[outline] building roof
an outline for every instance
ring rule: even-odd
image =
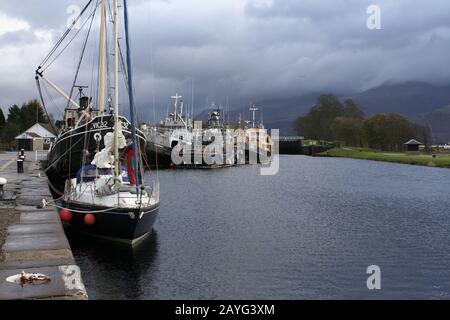
[[[56,136],[47,129],[41,124],[37,123],[24,132],[16,137],[15,139],[23,139],[42,138],[56,138]]]
[[[37,134],[38,133],[32,132],[27,132],[26,134],[34,138],[39,138],[42,137]]]
[[[412,139],[407,142],[403,144],[407,145],[422,145],[424,144],[414,139]]]
[[[16,140],[21,139],[29,139],[38,138],[43,139],[40,136],[35,133],[29,133],[25,132],[21,134],[15,138]]]

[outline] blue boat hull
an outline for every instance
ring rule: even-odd
[[[64,221],[65,225],[76,231],[82,232],[90,235],[125,242],[133,242],[145,236],[151,232],[159,211],[159,204],[139,210],[132,210],[116,208],[105,212],[98,212],[108,208],[92,205],[86,205],[77,203],[61,201],[61,206],[72,211],[72,217],[69,222]],[[84,220],[85,216],[90,213],[94,214],[95,219],[95,223],[91,225],[86,224]]]

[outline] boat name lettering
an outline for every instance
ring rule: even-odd
[[[108,122],[106,121],[100,121],[98,122],[92,123],[91,128],[92,129],[98,129],[107,128],[108,126]]]

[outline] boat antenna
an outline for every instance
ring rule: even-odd
[[[125,33],[126,47],[126,59],[127,67],[128,91],[130,110],[130,115],[132,142],[133,156],[134,166],[136,173],[136,193],[139,198],[139,188],[140,184],[139,181],[138,150],[136,134],[136,117],[134,105],[133,79],[132,77],[131,54],[130,42],[129,35],[129,24],[128,11],[127,0],[123,0],[124,14]]]
[[[182,100],[182,96],[178,95],[178,93],[176,93],[176,95],[171,97],[173,100],[174,98],[174,119],[177,120],[178,118],[178,102],[181,98]]]
[[[261,125],[263,128],[264,124],[264,115],[262,110],[261,112]]]
[[[254,105],[252,105],[254,106],[248,109],[252,112],[253,116],[252,121],[252,128],[255,128],[255,114],[257,110],[258,112],[259,108],[258,108]]]
[[[229,120],[228,112],[229,102],[229,98],[227,94],[226,98],[226,102],[224,114],[224,120],[228,126]],[[228,120],[227,118],[228,116]]]
[[[194,113],[194,80],[192,77],[191,97],[191,116],[192,124],[190,125],[193,125]]]
[[[181,120],[183,117],[183,110],[184,106],[184,102],[181,98],[180,103],[180,112],[179,116]]]

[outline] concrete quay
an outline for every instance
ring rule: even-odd
[[[33,160],[25,161],[24,168],[24,173],[18,174],[16,168],[16,161],[17,155],[13,153],[0,153],[0,177],[6,178],[8,182],[4,188],[5,198],[10,200],[0,201],[0,222],[7,213],[13,219],[12,223],[1,224],[6,230],[5,239],[0,239],[0,300],[38,299],[86,300],[88,296],[82,281],[80,270],[76,264],[70,247],[57,212],[54,208],[48,208],[38,209],[37,206],[42,204],[42,199],[50,199],[51,197],[46,181],[45,174],[40,170],[39,163],[36,162],[33,153],[27,156]],[[44,275],[51,280],[41,283],[20,284],[16,277],[23,271],[30,274],[35,273]],[[15,210],[21,216],[16,217],[11,213]]]

